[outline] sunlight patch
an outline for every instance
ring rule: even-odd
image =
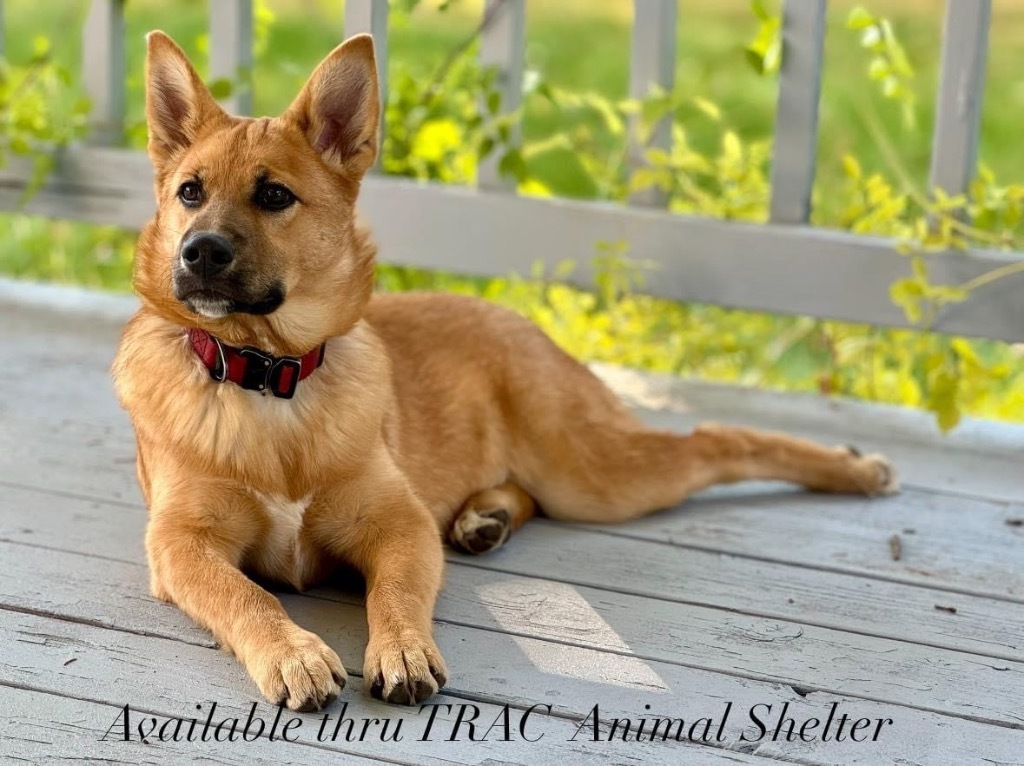
[[[574,587],[561,583],[533,580],[517,580],[478,586],[476,591],[484,605],[501,628],[512,633],[522,632],[524,624],[530,624],[536,638],[560,641],[571,641],[624,653],[632,654],[631,648]],[[513,640],[537,669],[545,673],[576,678],[587,681],[659,692],[669,692],[668,686],[645,661],[633,656],[609,655],[582,648],[512,635]]]

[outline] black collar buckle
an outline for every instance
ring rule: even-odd
[[[301,360],[294,357],[275,357],[253,347],[242,347],[238,352],[246,361],[246,368],[240,385],[245,389],[258,391],[266,395],[268,391],[278,398],[290,399],[294,396],[301,370]]]

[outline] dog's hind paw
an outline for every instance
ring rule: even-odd
[[[896,471],[891,462],[883,455],[875,453],[864,456],[862,460],[873,468],[876,478],[873,489],[869,494],[890,495],[899,492],[899,479]]]
[[[511,525],[510,516],[507,510],[503,508],[482,509],[484,510],[465,509],[458,516],[452,526],[448,538],[453,547],[464,552],[477,555],[493,550],[501,546],[509,537]]]
[[[886,456],[876,453],[864,455],[855,447],[851,445],[843,445],[840,449],[846,451],[852,460],[852,474],[855,478],[858,490],[870,496],[896,494],[899,490],[899,481],[897,473],[891,462]]]

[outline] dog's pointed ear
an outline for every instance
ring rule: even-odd
[[[219,106],[179,46],[168,36],[159,30],[147,34],[146,84],[146,113],[149,137],[148,146],[150,156],[155,165],[160,166],[176,153],[192,144],[201,133],[228,120],[228,116]]]
[[[380,108],[379,89],[372,37],[368,34],[361,34],[351,38],[338,47],[321,62],[285,114],[285,118],[294,122],[327,163],[347,173],[361,176],[371,167],[377,157]]]

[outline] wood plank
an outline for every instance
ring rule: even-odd
[[[440,624],[466,628],[465,642],[487,642],[477,631],[488,631],[609,653],[640,677],[652,678],[645,663],[653,661],[796,687],[803,693],[831,693],[1012,726],[1020,723],[1019,691],[1024,683],[1024,663],[867,637],[803,625],[654,600],[544,580],[477,570],[450,564],[435,617]],[[176,610],[147,596],[147,572],[142,566],[16,545],[0,542],[0,555],[18,571],[33,573],[28,577],[0,574],[0,606],[209,647],[212,639]],[[285,595],[293,614],[309,614],[325,610],[349,622],[364,622],[361,593],[333,588],[317,588],[307,596]],[[978,683],[984,683],[986,692],[979,700]],[[66,578],[69,567],[76,573],[73,581]]]
[[[569,281],[591,289],[597,283],[591,257],[596,241],[627,241],[633,258],[657,264],[646,288],[654,296],[784,314],[796,314],[898,327],[909,326],[905,315],[889,298],[889,285],[910,274],[910,262],[898,253],[892,240],[804,226],[770,226],[717,220],[602,203],[530,198],[374,175],[363,182],[359,209],[376,234],[382,261],[482,276],[506,276],[511,270],[526,274],[539,259],[549,271],[569,258],[580,263]],[[62,152],[46,188],[31,200],[24,210],[41,214],[139,228],[151,215],[151,174],[146,157],[139,153],[73,149]],[[1024,340],[1024,305],[1017,298],[1023,275],[994,282],[972,294],[971,300],[943,308],[933,325],[936,331],[1016,341]],[[938,284],[958,284],[1020,260],[1022,255],[986,250],[940,254],[930,260],[932,279]],[[0,173],[0,208],[16,210],[32,168],[14,161]],[[118,174],[106,166],[113,154],[123,156],[111,165],[135,165],[137,172]],[[81,183],[74,187],[62,186],[67,170]]]
[[[746,614],[928,645],[958,648],[968,646],[982,654],[1011,651],[1018,658],[1022,642],[1012,634],[1019,631],[1022,618],[1020,603],[1012,603],[844,574],[790,566],[698,550],[687,551],[599,533],[593,538],[580,539],[580,530],[538,520],[517,533],[517,539],[497,554],[472,560],[472,564],[483,569],[558,580],[572,584],[648,596],[677,602],[732,610]],[[1008,640],[1003,646],[985,648],[990,636],[983,630],[974,633],[976,626],[992,618],[997,622],[1005,618],[1016,624],[1001,634]],[[934,609],[936,605],[956,607],[956,615]]]
[[[337,754],[302,742],[285,743],[278,740],[272,743],[265,737],[242,742],[240,732],[237,741],[216,741],[211,734],[206,741],[186,741],[183,734],[180,740],[149,738],[143,744],[135,731],[129,741],[109,739],[100,741],[123,712],[123,707],[63,697],[56,694],[0,685],[0,708],[4,711],[0,721],[0,759],[7,763],[23,762],[32,763],[83,761],[94,763],[104,761],[133,766],[145,764],[207,761],[226,766],[293,766],[337,763]],[[346,753],[346,762],[361,766],[389,761],[381,752],[372,758]],[[139,717],[155,712],[139,710]],[[239,729],[247,722],[243,717]],[[201,737],[201,722],[197,737]]]
[[[806,224],[810,221],[812,191],[815,177],[818,139],[818,111],[823,62],[826,9],[826,0],[786,0],[783,5],[782,56],[772,154],[770,221],[779,224]]]
[[[438,630],[441,645],[450,644],[448,655],[462,655],[462,679],[481,686],[470,700],[450,694],[436,696],[432,703],[454,705],[452,712],[439,711],[437,727],[426,741],[421,741],[430,710],[389,706],[362,695],[362,679],[351,676],[341,699],[329,712],[337,716],[341,703],[349,703],[345,715],[358,720],[364,717],[403,719],[403,741],[322,742],[325,749],[410,763],[512,763],[563,762],[577,764],[623,762],[677,764],[680,757],[703,763],[764,763],[763,759],[692,743],[607,742],[569,741],[579,723],[596,702],[602,705],[602,718],[625,708],[606,698],[610,689],[601,683],[559,679],[564,695],[551,695],[548,681],[523,656],[502,658],[502,671],[492,664],[494,655],[464,648],[458,639],[449,640],[444,625]],[[191,716],[197,704],[218,703],[218,714],[226,716],[247,715],[257,694],[238,662],[224,652],[163,639],[114,631],[49,618],[0,610],[0,639],[11,649],[0,658],[0,684],[19,685],[123,708],[124,704],[170,716]],[[447,739],[460,704],[477,705],[484,728],[498,717],[504,704],[515,707],[512,727],[518,727],[518,711],[537,702],[552,701],[553,717],[542,707],[528,723],[528,736],[546,735],[536,742],[495,740],[497,729],[488,741],[467,742],[464,728],[458,741]],[[300,615],[300,622],[320,633],[341,655],[347,667],[358,665],[366,633],[363,625],[339,624],[344,608],[329,614],[322,608],[314,615]],[[793,698],[795,706],[802,703],[800,696],[766,687],[759,696],[739,686],[734,691],[741,704],[763,699]],[[304,742],[315,737],[324,714],[286,713],[286,718],[298,718]],[[686,700],[690,712],[702,703],[710,715],[723,709],[722,700],[696,694],[697,700]],[[639,699],[651,699],[649,689],[634,692],[627,709],[644,710]],[[997,750],[1002,749],[1003,728],[966,723],[980,731],[993,730]],[[275,709],[259,700],[256,714],[272,719]]]
[[[840,572],[867,574],[883,579],[946,589],[952,592],[1024,600],[1024,528],[1010,526],[1015,519],[1024,519],[1024,503],[994,503],[905,489],[898,497],[877,499],[824,496],[775,487],[759,493],[734,487],[672,512],[655,515],[626,526],[588,525],[609,534],[668,543],[679,547],[729,553]],[[900,560],[893,560],[890,543],[893,534],[900,537]]]

